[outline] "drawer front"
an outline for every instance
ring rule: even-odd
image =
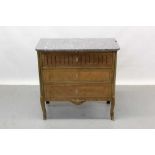
[[[111,52],[107,52],[109,53],[105,52],[104,53],[102,52],[103,53],[97,52],[99,53],[89,52],[79,52],[78,57],[78,61],[79,65],[86,67],[112,67],[113,63],[113,53]]]
[[[112,79],[112,70],[110,69],[63,69],[59,68],[61,69],[45,69],[41,72],[43,72],[43,80],[45,83],[48,82],[54,82],[54,81],[58,82],[62,82],[66,81],[70,82],[74,81],[79,82],[83,81],[100,82],[110,82]]]
[[[109,98],[111,97],[111,84],[104,84],[100,83],[102,84],[71,84],[73,85],[65,84],[60,84],[46,85],[44,86],[45,98],[48,100],[52,99],[57,100],[77,99],[85,99],[90,98],[90,99]]]
[[[44,85],[44,89],[45,97],[47,100],[50,99],[59,99],[61,100],[71,98],[76,98],[77,96],[77,90],[75,86],[73,85],[64,85],[58,84],[56,85]]]
[[[42,53],[42,66],[45,67],[82,67],[80,66],[87,67],[112,67],[113,63],[113,53],[111,52],[48,52],[46,53]]]
[[[111,84],[90,84],[88,85],[82,85],[78,86],[78,97],[80,98],[84,98],[82,97],[87,98],[107,98],[111,97]]]
[[[77,53],[73,52],[64,52],[66,53],[60,52],[48,52],[46,53],[42,53],[42,63],[43,67],[66,67],[73,66],[71,67],[77,66],[78,59],[77,58]]]
[[[76,81],[78,77],[78,73],[76,69],[46,69],[42,71],[43,75],[43,81],[46,82],[52,82],[57,81],[57,82],[72,81]]]
[[[86,81],[91,82],[89,81],[94,82],[111,82],[112,80],[112,70],[110,69],[81,69],[79,70],[78,79],[80,81]]]

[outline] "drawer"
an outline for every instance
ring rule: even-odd
[[[112,74],[113,76],[112,71],[112,69],[80,69],[78,73],[78,80],[81,81],[86,81],[91,82],[89,81],[94,82],[111,82],[112,80]]]
[[[58,99],[62,100],[65,99],[76,98],[77,96],[77,90],[75,85],[70,85],[56,84],[58,85],[54,84],[52,86],[52,84],[50,85],[44,85],[44,89],[45,97],[47,100],[54,99]]]
[[[67,69],[56,68],[58,69],[45,69],[42,71],[43,75],[43,80],[45,83],[52,82],[57,81],[55,82],[59,82],[70,81],[68,82],[77,81],[87,81],[98,82],[111,81],[112,79],[112,70],[110,69],[83,69],[85,68],[77,69],[71,69],[65,68]]]
[[[99,83],[101,84],[91,84],[79,85],[78,88],[78,97],[81,98],[85,97],[88,98],[110,98],[111,96],[111,84],[105,84]]]
[[[76,81],[78,77],[78,74],[77,69],[45,69],[42,71],[43,81],[44,82],[51,82],[55,81],[59,82],[70,81]]]
[[[112,67],[113,63],[113,52],[78,52],[45,52],[47,53],[42,53],[41,58],[42,56],[42,66],[46,68],[49,67],[82,67]]]
[[[111,52],[96,52],[98,53],[92,52],[79,52],[78,55],[78,63],[80,66],[89,67],[112,67],[113,63],[113,53]]]
[[[99,98],[110,98],[111,96],[111,84],[105,84],[102,83],[98,84],[71,84],[73,85],[67,84],[56,84],[44,85],[45,98],[48,100],[52,99],[59,100],[76,99],[94,98],[98,99]]]

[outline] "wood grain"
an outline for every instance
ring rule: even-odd
[[[70,82],[74,81],[77,82],[83,82],[81,81],[88,82],[107,82],[112,80],[112,69],[85,69],[83,68],[79,69],[75,68],[77,69],[65,68],[67,69],[59,68],[55,68],[53,69],[46,69],[42,70],[43,74],[43,81],[44,83],[57,82],[65,81]]]
[[[44,67],[63,67],[73,66],[78,67],[78,66],[82,67],[112,67],[113,63],[112,56],[112,52],[102,52],[104,53],[98,52],[63,52],[44,52],[42,56],[43,64]]]
[[[46,100],[56,99],[56,98],[61,100],[61,99],[65,100],[65,99],[80,98],[96,98],[100,98],[104,97],[111,98],[111,84],[106,84],[102,83],[96,84],[97,83],[79,84],[64,84],[60,83],[62,84],[55,84],[45,85],[44,88],[45,92],[45,96]]]

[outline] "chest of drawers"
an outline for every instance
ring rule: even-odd
[[[114,117],[115,95],[115,84],[116,68],[116,64],[117,50],[119,50],[119,47],[115,39],[41,39],[38,44],[36,48],[38,56],[39,75],[40,81],[40,100],[43,113],[43,119],[46,119],[46,103],[49,103],[49,101],[70,101],[75,104],[79,105],[86,101],[107,101],[107,103],[111,104],[110,112],[110,116],[113,121]]]

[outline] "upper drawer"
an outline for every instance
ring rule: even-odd
[[[49,52],[45,53],[42,53],[42,66],[45,67],[112,67],[113,63],[113,53],[111,52]]]

